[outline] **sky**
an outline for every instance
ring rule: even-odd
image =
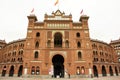
[[[34,13],[37,17],[39,22],[44,20],[44,14],[46,13],[50,15],[54,10],[54,12],[59,9],[62,13],[64,11],[66,15],[72,14],[72,18],[74,22],[78,22],[81,15],[80,13],[83,8],[83,14],[87,15],[90,17],[88,22],[89,24],[90,38],[95,39],[109,43],[111,40],[115,40],[120,39],[120,0],[59,0],[59,2],[55,7],[54,3],[57,1],[55,0],[0,0],[0,40],[5,40],[7,43],[16,40],[26,38],[26,37],[28,22],[27,16],[29,16],[30,15],[33,8],[34,8],[34,10],[33,15]]]

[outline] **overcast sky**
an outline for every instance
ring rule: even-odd
[[[34,8],[34,13],[37,17],[39,21],[43,21],[45,12],[46,13],[49,14],[51,14],[53,10],[54,12],[59,8],[62,12],[64,11],[68,16],[71,12],[73,19],[74,22],[79,21],[80,15],[81,10],[83,9],[83,13],[89,16],[89,22],[90,36],[91,38],[100,40],[108,43],[112,40],[115,40],[120,38],[120,0],[59,0],[59,4],[55,6],[54,5],[54,4],[56,0],[0,0],[0,39],[3,40],[4,40],[5,38],[6,42],[11,42],[11,41],[20,39],[26,37],[28,21],[27,16],[30,15],[32,9]]]

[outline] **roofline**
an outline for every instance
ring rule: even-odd
[[[22,39],[14,40],[6,44],[7,45],[18,42],[25,41],[27,39],[25,38]]]
[[[110,44],[106,42],[96,39],[89,39],[92,41],[97,42],[108,45],[110,46]]]

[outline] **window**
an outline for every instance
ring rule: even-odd
[[[82,57],[82,55],[80,51],[78,53],[78,59],[79,61]]]
[[[80,75],[80,67],[77,67],[76,74],[79,75]]]
[[[0,46],[0,49],[2,49],[2,46]]]
[[[40,73],[39,66],[37,66],[36,69],[36,75],[39,75]]]
[[[23,55],[23,50],[21,50],[21,55]]]
[[[40,37],[40,33],[38,31],[36,34],[36,37]]]
[[[83,65],[81,68],[81,74],[85,74],[85,70]]]
[[[18,54],[19,55],[22,53],[19,51]]]
[[[120,52],[118,52],[118,55],[120,55]]]
[[[93,51],[93,55],[95,55],[95,51]]]
[[[32,66],[31,73],[33,76],[35,73],[35,68],[36,67]]]
[[[58,48],[62,47],[62,34],[58,32],[56,34],[55,32],[54,39],[54,47],[60,47]]]
[[[81,46],[81,44],[78,40],[77,45],[77,47],[80,48]]]
[[[38,48],[39,47],[39,43],[38,40],[35,44],[35,48]]]
[[[78,31],[76,34],[76,37],[80,37],[80,33]]]
[[[118,60],[120,63],[120,58]]]
[[[34,56],[34,58],[38,58],[38,51],[35,51]]]

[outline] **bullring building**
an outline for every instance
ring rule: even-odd
[[[89,35],[89,29],[88,22],[89,16],[85,15],[81,15],[79,21],[75,23],[72,19],[72,15],[71,14],[67,15],[59,10],[57,10],[50,15],[46,14],[44,16],[44,20],[42,21],[38,21],[36,16],[33,14],[29,14],[31,15],[27,16],[28,20],[28,26],[27,31],[26,38],[12,41],[12,42],[7,43],[3,40],[0,40],[0,75],[3,76],[34,76],[47,77],[51,76],[56,78],[57,77],[65,78],[69,73],[72,77],[81,76],[85,77],[92,76],[96,77],[99,76],[118,76],[120,73],[120,66],[118,63],[118,59],[115,57],[117,56],[113,47],[109,44],[95,39],[91,39]]]

